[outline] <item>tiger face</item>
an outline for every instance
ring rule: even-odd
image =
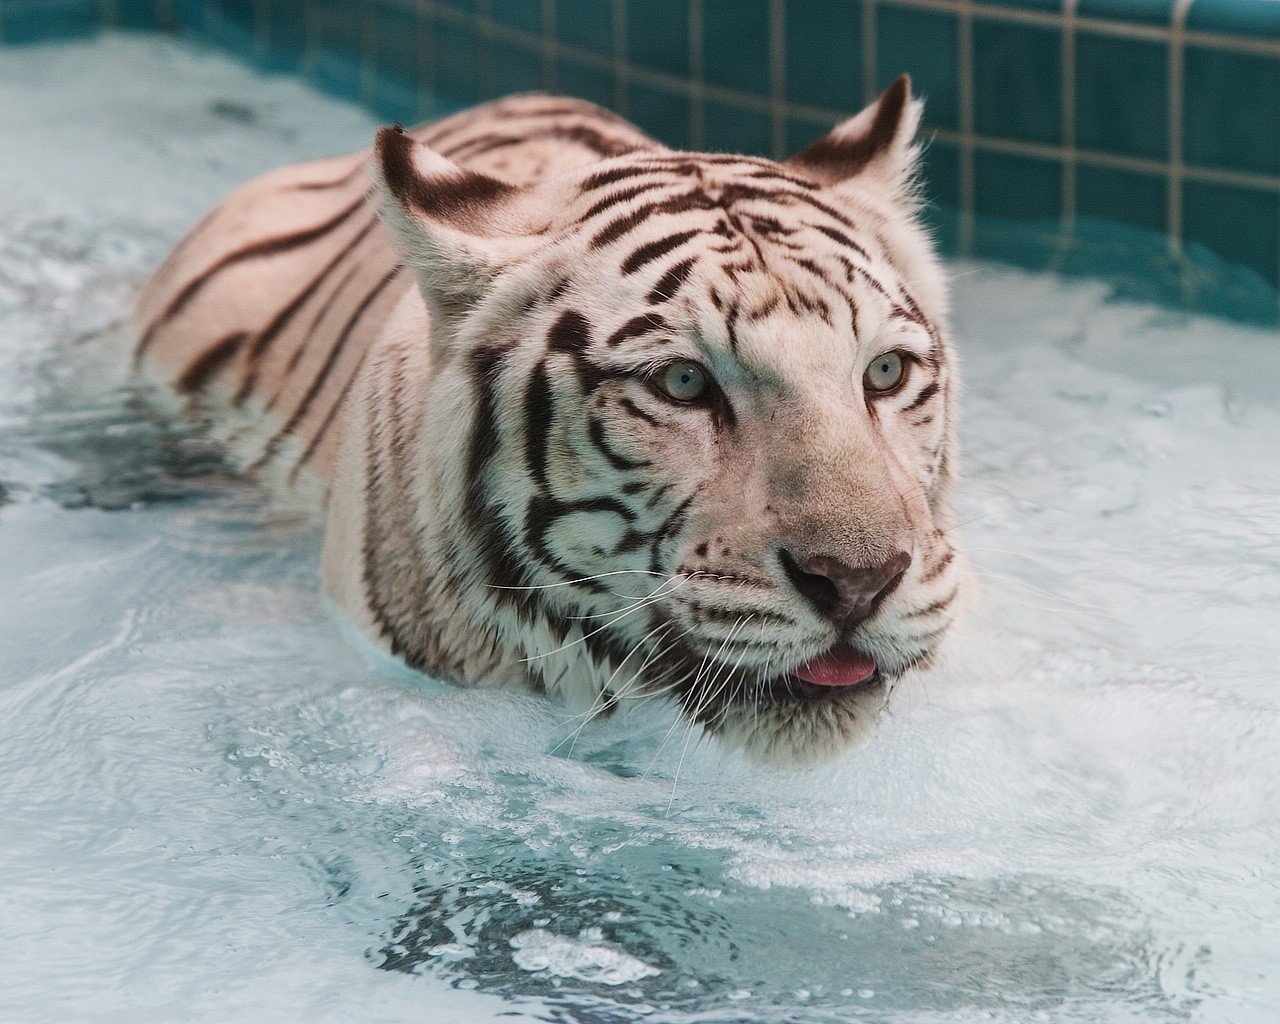
[[[608,711],[625,701],[664,696],[720,739],[772,760],[806,760],[835,753],[867,735],[897,678],[930,658],[959,611],[963,569],[948,505],[954,470],[954,381],[941,269],[915,217],[913,140],[920,113],[904,78],[869,108],[788,162],[642,148],[522,189],[461,168],[395,129],[380,132],[376,154],[386,220],[417,276],[432,321],[425,446],[415,457],[433,465],[431,491],[448,499],[429,516],[448,518],[451,573],[472,609],[519,658],[532,683]]]

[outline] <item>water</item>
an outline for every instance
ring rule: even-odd
[[[1274,1022],[1280,990],[1280,723],[1276,705],[1280,610],[1280,347],[1274,334],[1108,301],[1103,287],[977,265],[956,265],[957,329],[966,369],[963,520],[987,596],[941,668],[905,687],[871,746],[822,771],[771,775],[676,731],[670,711],[648,708],[577,735],[571,714],[529,696],[453,692],[373,654],[316,595],[317,526],[229,473],[197,427],[157,420],[119,379],[121,343],[112,328],[138,281],[186,222],[234,183],[273,164],[364,144],[371,124],[358,110],[168,42],[112,37],[97,43],[0,52],[0,660],[0,1020],[64,1020],[553,1021]]]

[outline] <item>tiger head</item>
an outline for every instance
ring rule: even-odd
[[[947,333],[944,274],[917,217],[915,134],[921,110],[904,77],[864,111],[783,164],[753,157],[680,153],[654,143],[525,187],[462,168],[396,129],[381,130],[375,156],[385,217],[405,262],[415,269],[431,318],[430,439],[420,457],[430,461],[453,573],[464,577],[472,615],[525,665],[534,683],[604,709],[660,694],[722,740],[770,760],[809,760],[836,752],[867,735],[897,678],[929,659],[957,615],[963,572],[949,505],[954,469],[955,378]]]

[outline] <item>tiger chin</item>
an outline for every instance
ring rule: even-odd
[[[668,700],[724,743],[770,762],[811,762],[865,740],[902,675],[930,660],[957,617],[967,583],[952,519],[956,380],[946,321],[946,280],[918,216],[916,132],[921,111],[904,76],[868,107],[789,160],[671,151],[614,114],[580,101],[534,94],[502,100],[410,132],[383,127],[372,151],[283,169],[242,187],[194,227],[148,284],[139,301],[137,363],[180,393],[225,407],[225,432],[243,466],[294,488],[318,481],[327,521],[323,587],[373,639],[417,669],[466,685],[528,686],[600,715],[646,700]]]

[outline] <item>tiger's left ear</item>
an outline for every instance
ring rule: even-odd
[[[879,98],[856,115],[840,123],[827,134],[787,161],[787,165],[827,185],[836,186],[854,180],[887,193],[894,201],[911,198],[920,149],[915,140],[923,109],[923,102],[912,98],[910,78],[904,74],[895,80]]]

